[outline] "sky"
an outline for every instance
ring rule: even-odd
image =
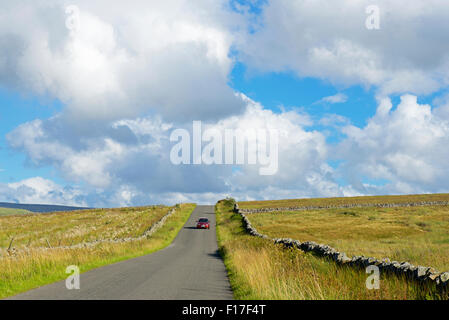
[[[185,0],[150,1],[134,0],[123,2],[76,0],[18,0],[0,2],[0,201],[105,207],[187,202],[211,203],[228,196],[243,200],[449,192],[449,3],[445,0],[345,0],[331,1]],[[203,128],[215,132],[230,130],[275,130],[281,133],[276,149],[277,171],[269,176],[260,174],[260,164],[244,163],[218,164],[175,164],[170,156],[175,142],[169,138],[179,128],[193,134],[193,121],[201,121]],[[225,150],[225,142],[218,145]]]

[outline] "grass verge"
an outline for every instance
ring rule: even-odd
[[[68,276],[65,272],[67,266],[72,265],[77,265],[82,273],[92,269],[136,257],[152,253],[159,250],[163,249],[171,243],[188,219],[195,207],[195,204],[181,204],[176,213],[168,218],[163,226],[152,235],[149,239],[145,240],[121,243],[103,243],[93,247],[74,249],[52,249],[48,250],[36,249],[32,249],[26,252],[20,253],[14,257],[0,259],[0,298],[4,298],[10,296],[35,288],[64,279]]]
[[[296,249],[285,249],[266,240],[249,236],[243,229],[241,216],[232,212],[233,204],[230,200],[223,200],[218,202],[216,206],[217,222],[217,234],[219,245],[236,299],[317,300],[378,300],[382,299],[393,300],[408,300],[437,298],[413,283],[408,283],[405,279],[394,276],[380,275],[380,290],[367,290],[366,285],[367,275],[364,270],[356,270],[343,266],[339,266],[330,261]]]

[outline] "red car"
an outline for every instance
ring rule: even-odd
[[[197,229],[210,229],[210,223],[208,219],[206,218],[200,218],[197,222]]]

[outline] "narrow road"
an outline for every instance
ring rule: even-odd
[[[80,275],[80,290],[68,290],[65,286],[65,280],[35,289],[13,297],[11,299],[90,299],[163,299],[176,300],[180,299],[195,300],[218,300],[233,299],[232,293],[223,261],[219,255],[216,236],[214,206],[197,206],[188,221],[170,246],[152,254],[124,261],[89,271]],[[200,217],[207,217],[211,222],[211,230],[195,230],[196,221]]]

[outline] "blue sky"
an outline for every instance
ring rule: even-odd
[[[73,1],[77,10],[66,13],[67,3],[54,0],[47,3],[24,2],[26,10],[18,4],[0,5],[5,13],[0,19],[0,201],[7,201],[99,206],[117,206],[188,201],[210,203],[229,195],[242,199],[265,199],[435,192],[448,192],[449,98],[449,44],[439,40],[449,37],[449,5],[444,0],[436,1],[437,10],[421,10],[424,0],[412,2],[378,0],[380,28],[371,29],[366,27],[368,1],[353,3],[337,1],[323,5],[306,1],[226,1],[190,3],[184,0],[172,0],[159,4],[136,1],[112,5],[102,0],[92,3],[86,0]],[[278,149],[278,171],[272,176],[260,176],[252,165],[175,166],[170,160],[170,133],[177,128],[191,128],[194,119],[220,130],[231,128],[274,128],[285,132]],[[20,19],[22,24],[14,29],[12,19]]]
[[[21,124],[36,119],[45,119],[60,111],[62,107],[60,103],[49,101],[45,101],[42,97],[30,96],[25,96],[13,90],[5,88],[1,88],[0,93],[0,110],[3,110],[0,114],[0,170],[0,182],[7,183],[19,181],[36,175],[54,179],[59,179],[56,174],[52,173],[51,167],[37,167],[28,162],[24,154],[10,148],[6,140],[6,135]]]
[[[282,107],[286,109],[299,108],[316,118],[320,118],[329,113],[335,113],[348,118],[353,123],[358,126],[364,126],[367,118],[371,117],[375,113],[377,106],[373,91],[359,86],[352,86],[345,88],[339,88],[321,79],[311,78],[301,78],[291,72],[267,73],[262,74],[249,71],[243,63],[237,63],[232,71],[230,85],[235,89],[244,93],[251,98],[263,104],[267,108],[277,112]],[[325,97],[333,96],[340,93],[345,94],[349,100],[343,103],[333,104],[324,102],[319,104],[320,100]]]

